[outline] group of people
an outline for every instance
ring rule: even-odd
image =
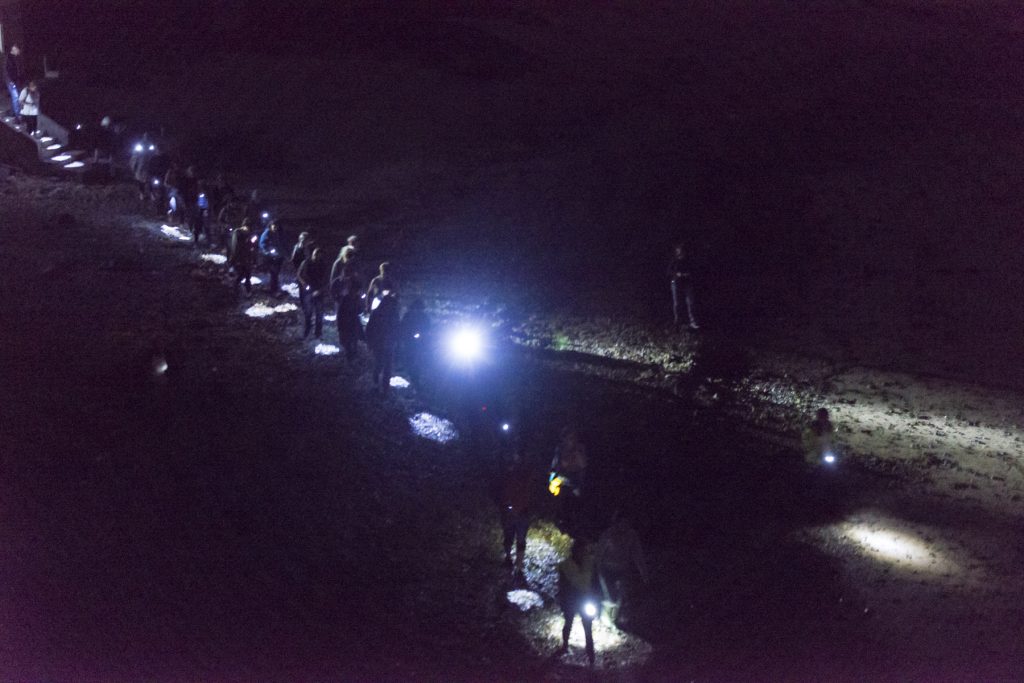
[[[14,43],[5,57],[4,72],[5,84],[8,91],[11,103],[11,114],[14,118],[17,125],[23,126],[26,133],[34,136],[38,129],[38,117],[40,113],[40,91],[36,80],[27,80],[19,46]]]

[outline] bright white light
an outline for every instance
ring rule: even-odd
[[[299,298],[299,285],[296,283],[291,283],[282,286],[281,289],[289,294],[292,298]]]
[[[394,388],[407,388],[411,385],[407,380],[400,376],[392,376],[389,382],[390,386]]]
[[[250,280],[251,284],[256,285],[262,284],[263,280],[260,277],[256,276],[251,276]]]
[[[149,144],[149,151],[153,152],[154,151],[156,150],[155,145],[151,144],[150,146]]]
[[[337,317],[336,313],[330,313],[324,315],[324,320],[328,322],[336,322]]]
[[[144,148],[142,144],[141,143],[137,143],[134,148],[135,153],[136,152],[142,152]],[[45,137],[44,140],[45,142]]]
[[[155,186],[159,186],[160,184],[160,180],[157,178],[153,178],[153,185]]]
[[[421,338],[421,334],[417,332],[413,336],[414,339],[419,339]]]
[[[81,130],[82,128],[82,124],[78,123],[75,125],[75,129],[77,130]]]
[[[834,454],[830,452],[826,452],[823,459],[825,463],[830,464],[835,464],[836,458]]]
[[[443,444],[451,442],[458,438],[458,433],[452,422],[426,412],[421,412],[409,418],[409,423],[412,430],[417,436]]]
[[[592,634],[596,653],[614,650],[623,644],[624,637],[623,633],[613,625],[609,625],[599,620],[595,620],[592,625]],[[549,617],[548,631],[550,641],[560,642],[564,621],[560,612]],[[575,619],[570,633],[569,644],[576,648],[585,648],[585,636],[581,619]],[[645,655],[649,655],[649,646],[639,640],[638,647],[647,646]],[[637,653],[641,659],[646,657]]]
[[[153,367],[153,374],[158,377],[166,373],[169,367],[165,357],[157,355],[153,359],[152,365]]]
[[[263,212],[262,214],[262,218],[265,219],[269,218],[269,213],[267,212]]]
[[[212,253],[208,254],[203,254],[200,256],[201,260],[219,265],[225,264],[227,260],[227,256],[220,254],[215,254]]]
[[[507,432],[510,430],[510,425],[507,423],[503,423],[501,426],[502,431]]]
[[[61,162],[70,161],[73,157],[69,154],[61,154],[53,157],[52,160],[56,162]]]
[[[61,145],[56,143],[45,147],[49,151],[53,151],[61,149]]]
[[[64,168],[69,169],[73,169],[80,168],[84,167],[84,163],[79,161],[75,161],[64,165]]]
[[[479,359],[483,355],[484,339],[480,331],[474,328],[464,327],[454,332],[450,337],[448,345],[451,356],[456,360],[462,363],[471,363]]]
[[[53,141],[53,138],[50,136],[44,136],[40,138],[40,142],[44,144],[47,144]]]
[[[376,310],[379,306],[381,302],[381,298],[376,297],[372,300],[371,305],[371,311],[372,311]]]
[[[189,241],[193,238],[181,231],[181,229],[177,227],[168,225],[161,225],[161,232],[167,237],[183,241]]]
[[[584,615],[592,619],[597,616],[597,609],[596,605],[592,602],[587,601],[584,605]]]
[[[820,538],[823,547],[844,557],[849,557],[848,549],[852,549],[879,562],[918,573],[947,574],[959,572],[960,563],[950,556],[948,545],[939,540],[939,532],[929,530],[922,532],[903,521],[869,511],[860,514],[843,523],[820,528],[814,534]]]
[[[328,356],[340,354],[340,348],[337,346],[329,344],[317,344],[314,350],[315,354]]]
[[[508,602],[516,606],[521,611],[526,612],[533,608],[539,607],[543,607],[543,600],[539,594],[531,590],[518,589],[509,591],[506,595]]]

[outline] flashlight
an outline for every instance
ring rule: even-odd
[[[264,219],[268,219],[269,217],[269,213],[267,212],[263,212],[262,214],[262,218]]]
[[[421,334],[418,332],[416,333],[414,333],[413,338],[415,339],[419,339],[421,338]]]
[[[82,125],[81,123],[77,123],[75,126],[75,130],[80,130],[82,129]]]
[[[480,359],[484,350],[484,338],[480,330],[470,327],[464,327],[457,330],[449,337],[448,344],[450,355],[460,363],[472,363]]]
[[[836,463],[836,457],[833,452],[829,451],[824,454],[823,459],[825,463],[830,465]]]
[[[592,619],[596,617],[598,611],[596,606],[593,602],[589,601],[584,604],[583,609],[584,613],[587,617]]]
[[[143,146],[141,143],[137,143],[134,148],[135,153],[136,152],[142,152],[143,150]]]
[[[548,490],[552,495],[557,497],[560,493],[563,482],[564,481],[562,477],[553,472],[549,475],[549,481]]]
[[[511,429],[509,423],[504,423],[500,426],[503,432],[507,432]]]
[[[153,185],[155,186],[159,186],[160,184],[160,180],[157,178],[153,178]]]
[[[149,147],[149,151],[153,152],[156,150],[155,145],[152,145],[152,143]]]

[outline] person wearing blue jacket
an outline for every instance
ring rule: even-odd
[[[277,221],[272,221],[261,234],[258,245],[263,265],[269,275],[269,290],[271,294],[276,296],[280,293],[279,278],[285,256],[285,246],[283,234]]]

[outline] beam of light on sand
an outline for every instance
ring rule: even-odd
[[[167,237],[183,241],[190,241],[192,238],[177,227],[168,225],[161,225],[161,232]]]
[[[250,281],[251,285],[257,285],[262,284],[263,280],[260,277],[256,276],[251,276]]]
[[[605,652],[616,649],[623,643],[624,635],[620,630],[613,625],[607,624],[604,619],[595,619],[592,624],[593,639],[596,652]],[[565,621],[559,611],[548,617],[548,632],[551,639],[557,643],[561,643],[562,629]],[[585,648],[585,636],[581,619],[578,615],[573,625],[569,640],[570,645],[579,648]]]
[[[818,529],[817,535],[824,543],[826,549],[833,550],[852,547],[857,553],[884,564],[911,571],[938,574],[949,574],[959,571],[959,564],[943,550],[944,543],[925,537],[906,523],[873,513],[864,513],[851,518],[844,522]]]
[[[516,606],[521,611],[526,612],[534,608],[538,608],[543,606],[543,600],[539,594],[530,590],[520,589],[516,589],[507,592],[506,596],[509,603]]]
[[[316,345],[314,351],[316,355],[332,356],[340,353],[340,349],[338,346],[330,344],[321,344]]]
[[[451,442],[457,439],[459,435],[453,423],[447,420],[425,412],[421,412],[409,418],[409,424],[414,434],[423,438],[443,444]]]
[[[64,164],[64,169],[75,169],[84,167],[86,165],[82,162],[78,161],[74,161],[70,163]]]
[[[298,306],[288,303],[282,304],[272,307],[262,303],[258,303],[251,306],[244,312],[246,316],[256,318],[263,318],[268,317],[277,313],[285,313],[297,310]]]
[[[215,254],[212,253],[208,254],[203,254],[200,256],[201,260],[219,265],[224,265],[227,260],[227,256],[220,254]]]
[[[411,385],[406,379],[400,376],[392,376],[389,382],[390,386],[394,388],[407,388]]]
[[[282,291],[287,292],[291,297],[295,298],[299,298],[299,285],[296,283],[289,283],[281,287]]]

